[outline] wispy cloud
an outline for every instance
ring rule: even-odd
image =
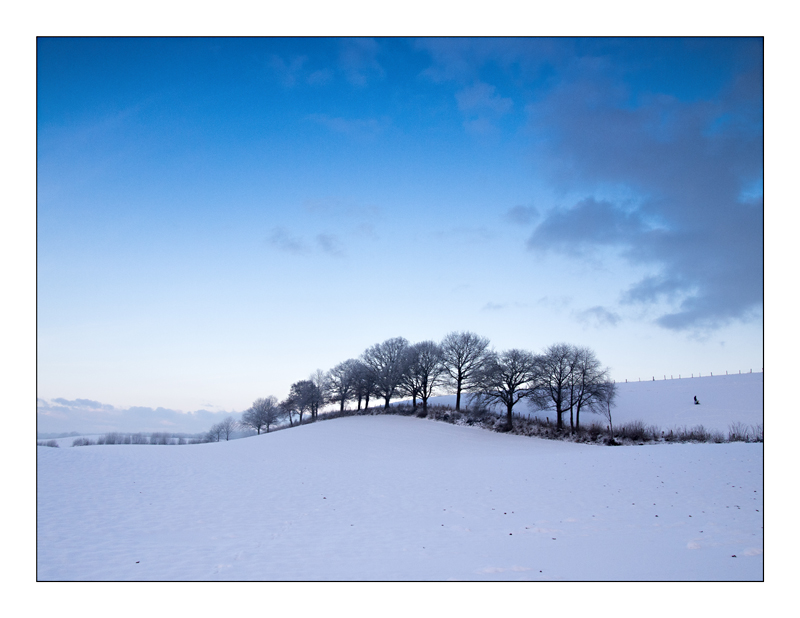
[[[455,93],[455,95],[460,111],[467,113],[480,113],[491,112],[495,114],[500,115],[507,113],[512,109],[513,105],[512,99],[504,97],[497,93],[495,86],[481,82],[478,82]]]
[[[457,104],[464,117],[463,125],[469,133],[478,134],[487,134],[495,131],[495,121],[513,109],[513,100],[497,93],[495,86],[481,82],[477,82],[472,85],[462,89],[455,93]]]
[[[536,305],[548,308],[563,309],[572,304],[573,300],[571,296],[543,296],[536,301]]]
[[[517,205],[508,210],[503,217],[509,222],[520,225],[528,225],[539,219],[539,213],[537,209],[532,206]]]
[[[300,78],[303,67],[307,60],[307,56],[297,56],[288,61],[281,57],[273,54],[270,58],[268,64],[269,66],[285,86],[290,87],[294,87]]]
[[[342,242],[339,237],[335,234],[324,232],[320,233],[313,237],[313,243],[302,237],[293,235],[283,228],[278,227],[273,229],[268,239],[268,243],[272,246],[281,251],[297,255],[305,255],[313,253],[315,250],[334,257],[345,257],[346,253]]]
[[[345,254],[342,244],[334,234],[318,234],[316,237],[317,246],[325,253],[334,257],[343,257]]]
[[[308,76],[306,80],[308,84],[313,85],[323,85],[328,83],[333,80],[333,71],[326,68],[313,71]]]
[[[364,87],[371,79],[382,78],[385,72],[377,58],[381,50],[377,41],[370,38],[355,38],[351,39],[342,39],[339,57],[339,66],[348,81],[355,86]]]
[[[271,232],[267,240],[270,245],[282,251],[298,254],[308,253],[309,248],[306,242],[299,238],[290,234],[288,231],[281,227],[275,227]]]
[[[621,321],[621,317],[616,313],[609,310],[601,306],[595,306],[577,313],[576,317],[579,321],[591,326],[598,327],[616,326]]]
[[[481,311],[487,311],[492,312],[499,311],[511,308],[524,308],[528,306],[527,303],[515,302],[511,302],[497,303],[489,301],[481,309]]]
[[[308,119],[336,133],[360,137],[373,137],[378,135],[384,131],[390,124],[390,120],[385,117],[379,119],[373,118],[360,119],[358,118],[349,118],[330,116],[323,113],[309,114]]]

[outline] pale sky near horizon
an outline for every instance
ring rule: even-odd
[[[122,409],[136,406],[177,410],[243,411],[257,396],[285,397],[291,383],[339,363],[390,337],[439,340],[451,330],[470,330],[489,338],[497,351],[518,346],[535,352],[560,341],[590,346],[618,380],[763,368],[763,45],[761,39],[311,39],[39,39],[37,46],[37,279],[38,396],[46,409],[91,402]]]

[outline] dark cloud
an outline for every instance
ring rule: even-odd
[[[528,240],[529,249],[570,254],[615,247],[632,263],[650,265],[655,272],[621,294],[621,302],[644,304],[672,301],[678,309],[657,318],[658,325],[675,330],[714,329],[734,320],[746,320],[757,314],[763,303],[763,200],[745,193],[761,179],[763,159],[763,128],[761,56],[757,47],[717,96],[688,101],[655,92],[637,92],[619,77],[621,69],[603,58],[577,59],[571,75],[539,102],[528,107],[533,131],[547,137],[538,152],[540,169],[564,191],[584,191],[587,197],[568,208],[551,210]],[[626,194],[626,198],[609,198],[615,191]]]
[[[647,227],[644,223],[640,214],[636,212],[627,212],[606,201],[598,201],[589,197],[567,210],[557,210],[551,213],[547,217],[536,229],[527,243],[529,249],[547,248],[568,252],[582,251],[587,248],[600,245],[615,246],[625,242],[632,237],[640,235],[647,231]]]

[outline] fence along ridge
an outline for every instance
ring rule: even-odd
[[[645,379],[644,382],[669,380],[674,379],[691,379],[695,377],[693,373],[687,378],[682,378],[682,374],[678,374],[678,378],[674,378],[672,373],[668,379],[665,374],[662,379],[657,380],[655,376],[652,376],[650,380]],[[730,373],[726,370],[724,375],[741,375],[742,371],[738,369],[738,373]],[[627,378],[618,382],[617,380],[612,380],[613,383],[628,383],[629,381]],[[705,377],[714,377],[713,372],[709,372]],[[754,370],[750,369],[751,370],[743,372],[746,374],[752,374]],[[641,382],[642,378],[637,378],[636,381],[631,380],[631,382]],[[760,372],[756,371],[755,373],[764,373],[764,368],[762,367]],[[700,372],[696,377],[703,377]],[[724,374],[716,374],[720,376]]]

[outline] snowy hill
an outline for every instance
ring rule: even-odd
[[[121,445],[74,448],[37,448],[37,579],[44,580],[763,580],[763,444],[669,444],[612,448],[515,436],[410,417],[366,416],[330,420],[236,441],[171,447]]]
[[[612,411],[614,425],[620,425],[630,421],[639,420],[649,425],[656,425],[665,430],[677,427],[702,425],[709,430],[717,430],[726,434],[731,423],[740,422],[746,425],[763,424],[764,409],[763,404],[764,390],[763,373],[742,374],[621,383],[617,383],[618,391],[617,404]],[[524,401],[515,407],[515,412],[553,418],[553,412],[531,411]],[[430,404],[455,406],[455,394],[430,398]],[[597,415],[582,412],[581,423],[588,423],[601,420]],[[693,405],[695,395],[701,405]],[[469,401],[462,396],[462,402]],[[569,421],[567,413],[564,421]]]

